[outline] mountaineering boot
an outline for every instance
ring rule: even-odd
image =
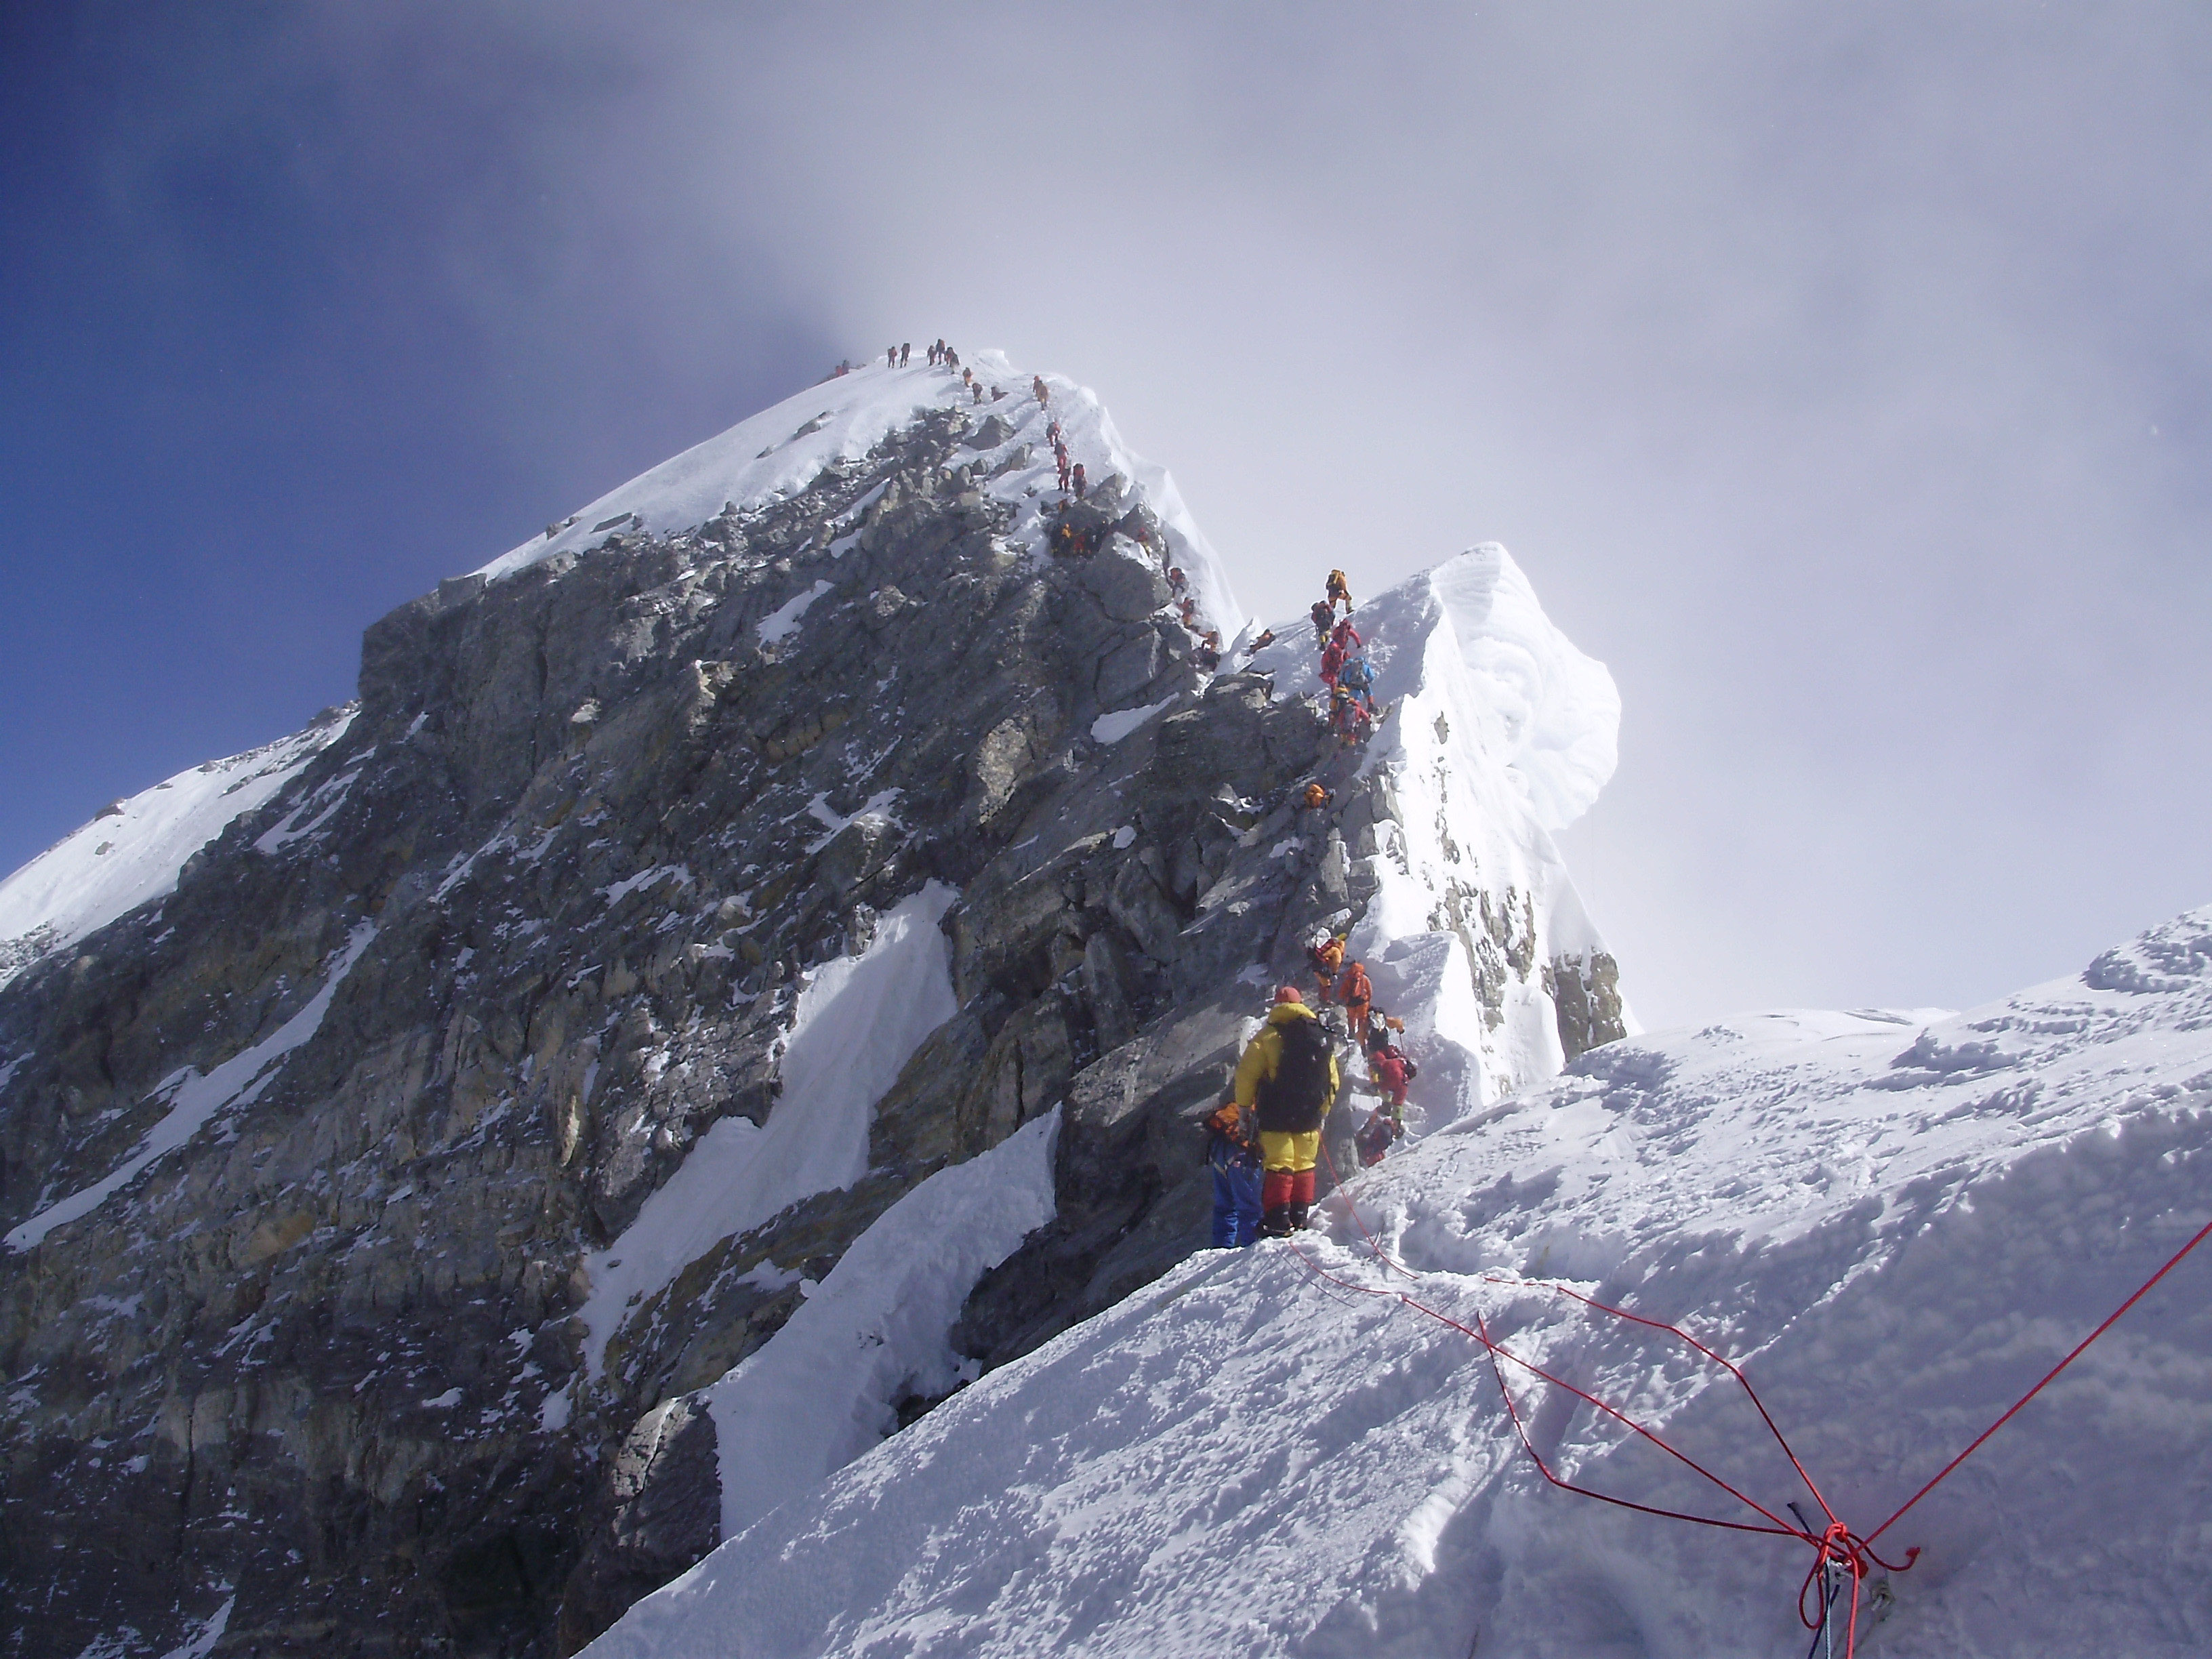
[[[1276,1206],[1265,1211],[1261,1220],[1259,1231],[1263,1237],[1286,1237],[1295,1230],[1291,1218],[1291,1206]]]
[[[1286,1236],[1289,1232],[1304,1230],[1308,1224],[1309,1206],[1303,1203],[1294,1203],[1287,1207],[1287,1224],[1285,1231]]]

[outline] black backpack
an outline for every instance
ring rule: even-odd
[[[1289,1019],[1278,1028],[1282,1051],[1274,1075],[1260,1082],[1256,1103],[1259,1127],[1267,1132],[1297,1133],[1318,1131],[1334,1099],[1329,1078],[1334,1044],[1318,1018]]]

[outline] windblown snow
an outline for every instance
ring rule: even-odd
[[[40,958],[81,940],[131,910],[172,892],[185,862],[235,819],[273,798],[309,761],[343,735],[353,718],[349,712],[240,755],[205,763],[120,802],[0,881],[0,987]]]
[[[1817,1509],[1738,1390],[1669,1335],[1584,1311],[1547,1288],[1559,1284],[1684,1328],[1741,1363],[1838,1516],[1869,1532],[2164,1262],[2212,1212],[2212,907],[2108,952],[2081,974],[1966,1014],[1772,1012],[1606,1046],[1553,1082],[1455,1122],[1330,1200],[1325,1233],[1207,1255],[971,1388],[802,1498],[774,1510],[629,1614],[589,1650],[599,1659],[878,1654],[1146,1656],[1769,1655],[1802,1650],[1795,1597],[1810,1553],[1796,1540],[1708,1529],[1607,1507],[1546,1486],[1510,1433],[1492,1367],[1474,1342],[1397,1299],[1413,1294],[1620,1408],[1770,1510]],[[2075,1366],[1878,1541],[1890,1559],[1917,1545],[1918,1564],[1870,1586],[1862,1650],[1895,1655],[2201,1654],[2212,1639],[2212,1597],[2201,1567],[2212,1516],[2212,1256],[2189,1259]],[[1738,1522],[1759,1517],[1611,1421],[1509,1366],[1504,1381],[1561,1475],[1632,1501]],[[1370,1253],[1362,1222],[1411,1278]]]

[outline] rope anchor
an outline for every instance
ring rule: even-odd
[[[1892,1574],[1909,1571],[1922,1550],[1914,1545],[1895,1563],[1878,1555],[1872,1544],[1960,1467],[2209,1236],[2212,1222],[2208,1222],[2135,1291],[2027,1392],[1873,1531],[1860,1536],[1838,1517],[1739,1366],[1677,1326],[1597,1301],[1561,1284],[1485,1275],[1482,1282],[1519,1289],[1547,1291],[1628,1322],[1672,1335],[1734,1377],[1826,1518],[1818,1532],[1795,1500],[1784,1504],[1798,1522],[1792,1525],[1615,1407],[1505,1347],[1489,1334],[1487,1320],[1477,1310],[1473,1327],[1428,1306],[1407,1291],[1360,1285],[1328,1271],[1289,1238],[1285,1241],[1315,1277],[1361,1294],[1390,1298],[1471,1339],[1486,1350],[1515,1435],[1545,1480],[1555,1487],[1630,1510],[1718,1529],[1796,1538],[1815,1551],[1797,1598],[1800,1620],[1814,1635],[1807,1659],[1820,1659],[1824,1643],[1833,1659],[1835,1621],[1832,1613],[1848,1582],[1850,1595],[1843,1625],[1843,1659],[1854,1659],[1862,1587],[1877,1568]],[[1555,1474],[1529,1437],[1500,1362],[1507,1362],[1595,1407],[1752,1510],[1769,1524],[1730,1521],[1645,1504],[1580,1486]],[[1349,1196],[1324,1139],[1321,1149],[1334,1184],[1376,1261],[1416,1284],[1422,1276],[1384,1251]],[[1867,1598],[1877,1608],[1891,1601],[1886,1584],[1878,1584]],[[1809,1611],[1807,1597],[1818,1593],[1819,1615]]]

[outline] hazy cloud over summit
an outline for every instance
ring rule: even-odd
[[[2212,591],[2212,15],[2198,6],[1749,5],[1322,8],[210,6],[172,12],[84,3],[0,20],[0,185],[16,235],[0,253],[0,470],[9,603],[0,610],[0,866],[12,867],[117,793],[290,728],[349,690],[358,629],[376,614],[817,374],[836,357],[945,335],[1096,386],[1133,445],[1166,463],[1255,606],[1342,563],[1370,590],[1476,540],[1506,541],[1569,635],[1613,668],[1625,702],[1620,775],[1567,851],[1647,1020],[1698,1019],[1745,1003],[1966,1002],[2075,965],[2112,939],[2212,896],[2207,631]]]

